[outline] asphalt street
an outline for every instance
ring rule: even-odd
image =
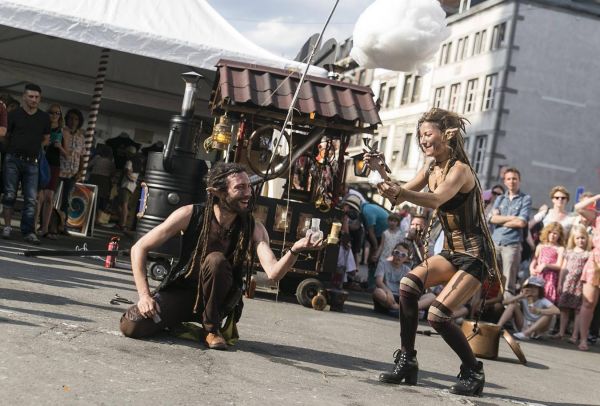
[[[63,258],[28,258],[16,254],[32,247],[15,240],[0,243],[0,404],[13,405],[129,404],[136,405],[156,404],[273,405],[291,404],[308,405],[539,405],[600,405],[597,388],[600,377],[599,345],[587,353],[577,351],[574,346],[549,340],[523,343],[522,347],[529,361],[527,366],[520,365],[506,343],[500,341],[500,359],[484,361],[487,383],[482,398],[468,398],[452,395],[446,390],[456,379],[460,362],[439,336],[417,336],[417,349],[421,369],[418,386],[389,386],[377,382],[379,372],[390,368],[393,353],[399,344],[399,326],[397,320],[371,313],[368,295],[352,292],[343,312],[317,311],[299,306],[293,299],[260,292],[255,299],[246,299],[243,317],[239,324],[240,342],[226,352],[208,350],[199,342],[177,338],[166,333],[149,340],[134,340],[123,337],[118,329],[118,319],[128,304],[109,304],[115,294],[134,300],[137,296],[127,262],[119,261],[117,269],[105,269],[100,259]],[[104,241],[92,241],[89,248],[103,249]],[[76,245],[70,239],[61,246]]]

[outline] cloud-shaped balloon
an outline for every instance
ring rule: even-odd
[[[445,14],[438,0],[375,0],[359,17],[353,32],[353,48],[349,54],[358,64],[366,68],[381,68],[405,72],[412,71],[431,58],[439,48],[441,42],[449,36],[449,30],[446,25]]]

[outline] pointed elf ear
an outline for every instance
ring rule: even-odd
[[[444,137],[445,135],[445,139],[449,141],[457,136],[459,132],[459,128],[450,128],[446,130],[445,129]]]

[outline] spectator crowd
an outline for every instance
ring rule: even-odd
[[[573,343],[581,350],[589,350],[589,344],[596,342],[600,325],[600,308],[597,303],[600,290],[600,218],[597,214],[600,206],[600,194],[581,193],[572,212],[567,210],[572,196],[564,186],[552,187],[549,193],[550,204],[542,204],[537,212],[532,213],[532,198],[521,190],[521,174],[517,168],[506,168],[502,174],[503,184],[498,184],[483,192],[484,207],[503,280],[492,283],[486,279],[480,290],[471,301],[452,315],[459,324],[466,317],[484,320],[512,330],[516,338],[522,340],[537,339],[544,336]],[[372,291],[374,311],[397,317],[399,310],[398,294],[399,280],[424,259],[440,252],[443,246],[443,232],[438,220],[420,208],[405,206],[393,214],[355,190],[349,188],[341,204],[344,212],[342,243],[353,255],[352,269],[348,269],[347,288]],[[424,316],[428,307],[444,286],[436,286],[424,292],[419,303],[420,314]],[[365,264],[369,271],[365,281],[357,279],[357,264]]]
[[[29,243],[39,245],[43,239],[56,240],[59,234],[68,235],[68,222],[71,200],[70,196],[77,182],[96,185],[97,202],[94,217],[97,225],[107,225],[111,222],[115,222],[115,227],[127,233],[135,227],[135,209],[139,196],[138,180],[144,168],[145,154],[152,148],[140,150],[141,145],[135,142],[125,133],[108,140],[105,144],[97,144],[86,152],[86,141],[83,129],[84,119],[82,112],[76,108],[67,109],[66,114],[60,104],[52,103],[44,112],[40,107],[43,92],[40,86],[30,83],[25,85],[21,103],[9,95],[0,95],[0,132],[1,172],[0,193],[2,200],[4,225],[1,236],[5,239],[14,238],[16,233],[11,226],[19,188],[22,196],[20,230],[24,240]],[[84,154],[90,153],[90,161],[85,172]]]

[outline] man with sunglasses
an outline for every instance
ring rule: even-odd
[[[527,228],[531,209],[531,196],[520,192],[520,172],[515,168],[507,168],[503,176],[504,184],[507,189],[505,194],[498,197],[495,201],[489,220],[495,227],[493,231],[492,238],[496,246],[496,250],[499,262],[501,258],[503,275],[506,279],[506,291],[515,294],[517,274],[522,255],[522,244],[524,236],[523,229]]]
[[[379,313],[389,314],[395,317],[398,316],[399,308],[399,291],[400,281],[411,269],[408,264],[410,247],[407,242],[401,242],[394,247],[391,256],[381,261],[375,275],[375,282],[376,286],[373,294],[374,310]]]

